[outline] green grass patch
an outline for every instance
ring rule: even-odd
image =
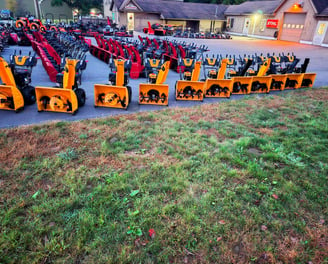
[[[61,122],[25,128],[5,129],[0,132],[0,142],[2,149],[0,156],[0,263],[310,263],[327,263],[328,205],[327,189],[328,161],[328,89],[315,89],[287,93],[283,97],[271,96],[179,109],[173,109],[70,123]]]

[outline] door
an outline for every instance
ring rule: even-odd
[[[243,34],[246,35],[248,35],[250,23],[250,18],[245,18],[244,26],[243,30]]]
[[[131,31],[129,30],[133,31],[134,29],[134,13],[127,13],[128,19],[128,31]]]
[[[282,31],[281,33],[280,40],[284,40],[289,41],[298,42],[300,41],[304,26],[305,23],[306,13],[285,13],[284,16]]]
[[[321,45],[322,44],[326,34],[328,25],[328,21],[318,21],[318,22],[315,33],[314,32],[313,44],[317,45]]]
[[[199,21],[195,21],[187,20],[186,22],[186,26],[187,30],[189,27],[191,31],[194,32],[198,32],[199,30]]]

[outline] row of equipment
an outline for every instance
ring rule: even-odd
[[[313,86],[316,75],[315,73],[306,73],[306,69],[309,62],[307,58],[300,67],[296,67],[298,59],[294,56],[290,56],[290,63],[286,64],[287,70],[278,73],[275,64],[270,56],[262,57],[261,62],[257,62],[258,67],[254,67],[254,58],[245,57],[243,63],[239,62],[240,67],[232,69],[228,66],[234,63],[234,56],[214,56],[205,57],[203,61],[194,59],[179,59],[178,65],[184,68],[184,72],[180,71],[180,78],[175,85],[175,100],[184,100],[202,101],[207,97],[223,97],[228,98],[233,94],[268,93],[273,90],[295,89]],[[0,109],[20,111],[24,108],[25,104],[31,104],[37,102],[38,111],[49,111],[75,114],[81,106],[85,104],[86,96],[85,91],[79,87],[78,76],[76,69],[76,60],[67,58],[63,73],[58,73],[56,77],[60,87],[31,87],[30,82],[31,69],[36,64],[34,55],[24,56],[20,54],[15,54],[11,56],[9,65],[4,59],[0,57],[0,75],[2,82],[0,86]],[[129,60],[110,58],[109,63],[111,70],[108,84],[94,84],[94,106],[127,109],[131,102],[132,88],[128,86],[131,64]],[[170,66],[170,62],[157,59],[149,59],[148,62],[150,66],[146,83],[139,83],[139,104],[169,105],[169,85],[165,83]],[[202,67],[205,78],[199,81]]]

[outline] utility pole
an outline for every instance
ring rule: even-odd
[[[37,19],[41,19],[40,10],[38,0],[34,0],[34,2],[36,17]]]

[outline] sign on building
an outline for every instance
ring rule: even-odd
[[[279,20],[277,19],[268,19],[266,25],[267,28],[278,28],[278,26]]]

